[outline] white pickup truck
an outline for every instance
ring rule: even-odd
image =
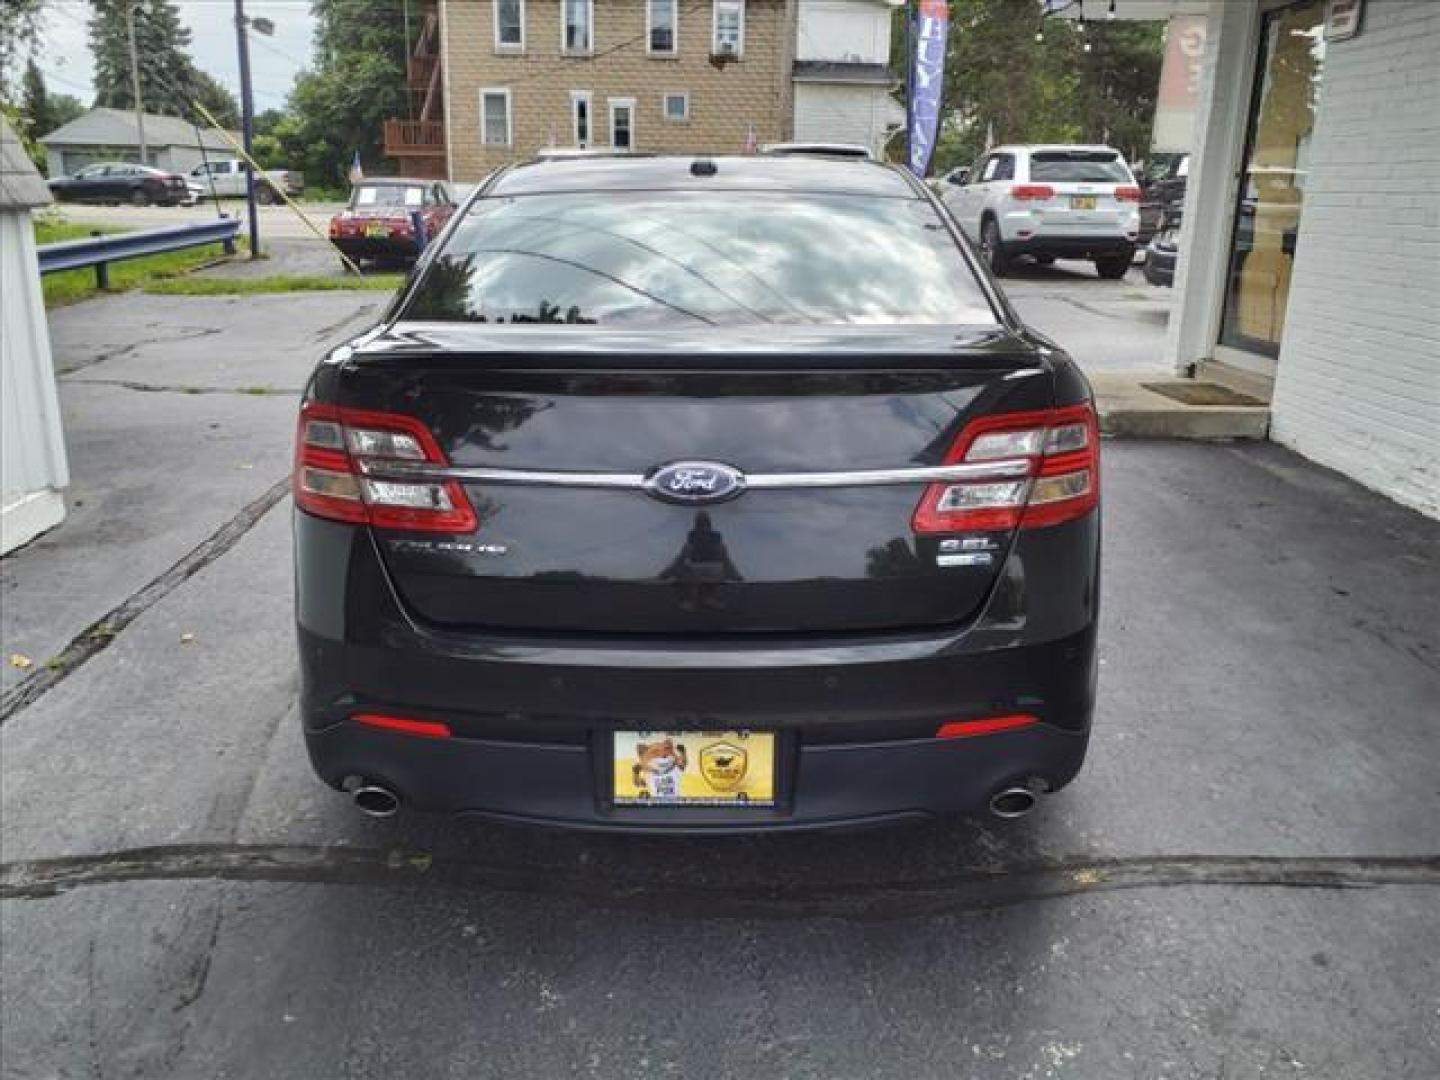
[[[212,159],[193,168],[186,179],[193,195],[202,200],[217,195],[223,197],[246,196],[246,167],[240,159]],[[257,201],[266,204],[279,201],[277,190],[292,198],[302,194],[304,189],[304,175],[299,172],[280,169],[264,171],[257,186]]]

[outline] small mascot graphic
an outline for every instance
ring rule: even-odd
[[[678,744],[668,737],[656,742],[635,744],[637,759],[632,768],[632,776],[635,787],[642,795],[658,801],[675,800],[681,796],[681,781],[688,764],[688,756],[684,743]]]

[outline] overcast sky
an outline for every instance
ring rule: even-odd
[[[313,25],[308,0],[245,0],[245,11],[250,17],[266,17],[275,23],[275,34],[270,39],[252,32],[250,53],[254,96],[257,111],[282,107],[297,72],[309,64]],[[87,0],[47,0],[44,39],[36,58],[51,91],[78,96],[87,107],[93,102],[93,63],[88,44],[87,27],[90,6]],[[233,0],[178,0],[177,5],[183,23],[192,31],[191,52],[198,66],[239,95],[239,81]]]

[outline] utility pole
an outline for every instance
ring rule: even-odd
[[[248,25],[243,6],[243,0],[235,0],[235,17],[241,86],[242,132],[242,143],[247,157],[253,158],[253,102],[248,47]],[[245,162],[251,260],[261,257],[256,190],[257,178],[252,168]]]
[[[910,0],[905,1],[905,25],[906,29],[905,50],[905,62],[906,68],[904,161],[907,170],[910,166],[913,125],[913,101],[915,60],[914,51],[915,15]]]
[[[135,4],[126,7],[127,30],[131,76],[141,165],[148,165],[148,150],[144,122],[144,110],[139,69],[139,63],[135,29]]]

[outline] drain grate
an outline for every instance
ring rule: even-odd
[[[1267,403],[1254,397],[1237,392],[1220,384],[1189,381],[1155,382],[1141,384],[1144,388],[1186,405],[1205,406],[1265,407]]]

